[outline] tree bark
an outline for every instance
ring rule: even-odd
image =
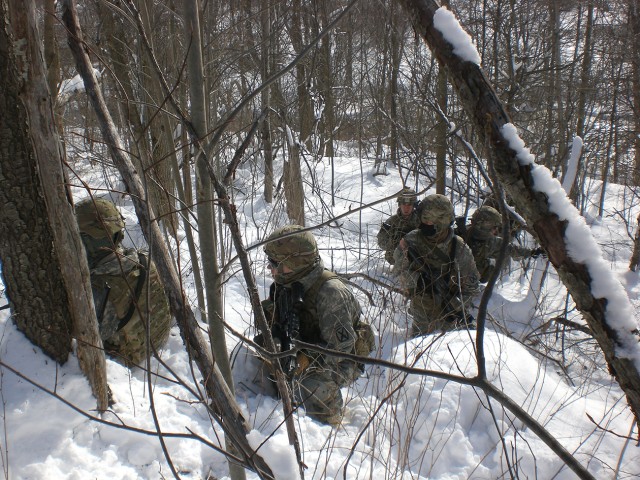
[[[220,370],[232,396],[234,392],[233,381],[225,337],[223,318],[222,281],[218,263],[218,253],[215,239],[214,212],[213,203],[214,199],[213,190],[207,169],[205,153],[196,151],[196,162],[198,230],[203,268],[209,337],[213,359]],[[202,58],[202,45],[200,33],[200,14],[197,0],[187,0],[184,4],[184,9],[186,41],[189,46],[187,61],[189,80],[190,103],[193,125],[200,141],[207,135],[207,113],[204,85],[205,86]],[[236,464],[228,462],[232,480],[240,480],[245,478],[244,470]],[[226,438],[227,448],[231,453],[236,453],[233,442]]]
[[[261,93],[261,101],[262,109],[268,112],[261,126],[262,147],[265,171],[264,178],[264,198],[266,203],[271,204],[273,201],[273,188],[274,184],[273,163],[274,163],[273,152],[271,117],[269,110],[271,109],[271,98],[270,89],[264,89]],[[270,60],[276,55],[275,48],[275,43],[272,36],[271,27],[272,12],[274,8],[271,4],[271,0],[267,0],[264,4],[263,8],[260,14],[260,20],[262,39],[260,53],[260,61],[262,80],[263,84],[271,76],[273,62]]]
[[[76,62],[77,68],[85,83],[85,89],[96,112],[105,142],[130,194],[144,234],[150,246],[153,260],[156,264],[168,297],[172,313],[176,317],[184,341],[190,356],[196,363],[202,376],[202,381],[208,396],[212,401],[211,410],[228,439],[238,448],[243,462],[264,477],[273,479],[273,474],[264,460],[252,450],[246,437],[250,428],[225,381],[217,365],[213,360],[191,308],[185,301],[187,297],[181,286],[179,277],[157,223],[154,219],[153,212],[146,201],[140,178],[125,150],[108,111],[87,54],[84,48],[74,0],[62,0],[63,20],[68,30],[68,42]]]
[[[437,79],[437,91],[436,89],[437,101],[440,108],[445,115],[445,118],[440,118],[435,127],[436,147],[436,193],[445,195],[446,179],[446,165],[447,137],[449,126],[446,119],[448,99],[447,76],[444,68],[441,65],[438,70]]]
[[[510,148],[507,139],[503,136],[502,127],[511,121],[496,93],[480,66],[462,59],[453,53],[453,47],[434,26],[434,14],[439,7],[434,0],[399,0],[404,6],[416,29],[428,45],[439,62],[446,67],[451,81],[457,91],[462,105],[481,136],[481,140],[490,152],[499,180],[513,200],[516,209],[525,219],[548,254],[549,258],[593,333],[603,352],[611,372],[615,377],[626,396],[630,407],[636,419],[640,420],[640,374],[632,359],[618,356],[618,350],[630,336],[635,339],[635,332],[621,332],[614,327],[607,311],[608,298],[596,298],[591,290],[592,280],[586,264],[575,260],[569,255],[564,235],[567,224],[551,211],[547,196],[537,191],[531,172],[531,165],[520,165],[516,156],[518,152]],[[628,335],[624,340],[620,335]]]
[[[629,266],[629,270],[634,272],[637,271],[638,266],[640,263],[640,214],[636,221],[637,225],[636,230],[634,237],[634,244]]]
[[[3,27],[0,34],[0,58],[3,75],[0,113],[0,133],[3,147],[0,151],[0,213],[2,231],[0,249],[8,295],[17,325],[30,339],[58,362],[64,363],[71,349],[71,336],[78,340],[77,354],[81,368],[87,377],[97,401],[97,408],[102,411],[108,409],[108,394],[105,359],[97,324],[89,278],[89,270],[71,203],[66,191],[62,167],[63,154],[55,125],[52,101],[46,81],[46,70],[40,36],[37,31],[34,1],[11,0],[0,4]]]
[[[629,5],[629,26],[631,51],[632,85],[634,120],[634,132],[633,136],[634,140],[635,155],[633,171],[633,184],[640,187],[640,0],[630,0]]]
[[[587,93],[589,88],[590,74],[592,59],[592,35],[594,11],[594,4],[590,0],[587,7],[587,22],[585,28],[585,35],[583,53],[583,59],[581,67],[580,81],[577,104],[576,135],[584,140],[586,117]],[[570,190],[569,197],[575,201],[578,195],[578,182],[574,180]],[[583,170],[582,166],[584,162],[583,158],[584,154],[582,154],[578,161],[577,171],[579,172]],[[615,118],[612,118],[610,123],[614,124]],[[617,84],[614,87],[617,93]]]

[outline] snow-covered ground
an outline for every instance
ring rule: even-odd
[[[155,408],[170,460],[183,479],[223,478],[229,475],[225,457],[206,443],[220,445],[221,431],[183,384],[198,387],[176,326],[161,356],[171,372],[154,361],[151,390],[144,371],[127,369],[108,359],[108,378],[115,402],[112,411],[100,416],[74,355],[64,366],[55,365],[17,331],[6,310],[1,310],[0,319],[0,395],[0,462],[5,478],[26,480],[75,479],[156,479],[172,477],[150,410]],[[577,478],[538,437],[511,414],[480,391],[449,380],[407,373],[371,364],[362,378],[344,391],[346,410],[343,425],[337,429],[322,425],[298,412],[295,417],[308,478],[460,479],[534,478],[563,480]],[[489,305],[490,317],[485,339],[486,367],[489,380],[523,407],[561,442],[597,478],[636,478],[640,477],[640,448],[624,436],[639,434],[619,387],[613,383],[593,342],[557,327],[550,319],[559,315],[581,324],[571,302],[565,315],[566,293],[552,267],[543,258],[525,264],[513,262],[497,287]],[[459,375],[476,373],[473,332],[462,331],[411,339],[405,299],[367,278],[392,285],[394,281],[375,240],[381,221],[396,210],[394,200],[357,210],[401,190],[402,183],[395,167],[385,176],[373,176],[373,163],[346,154],[334,160],[334,199],[332,203],[330,162],[309,163],[315,170],[306,173],[307,225],[325,224],[334,216],[352,212],[315,230],[325,265],[341,273],[360,273],[352,279],[353,289],[378,334],[375,357],[394,363]],[[257,392],[246,381],[247,373],[242,356],[233,356],[235,377],[243,382],[237,389],[237,399],[254,429],[249,440],[256,446],[269,437],[259,451],[279,478],[288,479],[297,476],[294,454],[288,443],[280,401]],[[626,271],[632,243],[620,212],[635,220],[638,208],[629,209],[629,190],[617,185],[608,185],[604,218],[596,218],[597,194],[586,214],[589,226],[615,276],[620,280],[636,310],[640,293],[639,274]],[[267,206],[258,192],[247,196],[262,174],[248,163],[237,172],[233,190],[246,246],[254,245],[286,221],[280,200]],[[251,311],[237,261],[229,267],[224,293],[226,321],[238,332],[252,336]],[[128,222],[127,244],[142,244],[130,199],[113,195]],[[270,281],[261,247],[249,249],[261,295],[265,296]],[[105,178],[101,170],[79,162],[77,168],[92,187],[113,187],[112,172]],[[185,240],[174,250],[181,256],[187,292],[194,307],[196,302]],[[230,354],[238,339],[227,335]],[[596,195],[602,185],[593,182],[591,188]],[[73,190],[78,199],[87,194],[80,189]],[[543,280],[543,289],[531,288]]]

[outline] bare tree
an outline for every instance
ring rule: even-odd
[[[625,394],[636,419],[640,420],[640,374],[633,360],[616,355],[618,347],[624,343],[615,328],[607,310],[608,299],[595,297],[591,289],[593,281],[586,264],[574,260],[568,253],[564,233],[567,225],[551,210],[547,197],[535,191],[535,182],[531,174],[531,166],[521,166],[516,156],[518,152],[512,149],[501,128],[511,121],[502,104],[480,66],[464,59],[453,53],[453,47],[434,26],[434,15],[439,6],[433,0],[401,0],[416,28],[429,46],[440,63],[447,68],[450,78],[471,121],[477,126],[481,141],[490,149],[492,159],[498,178],[512,198],[517,210],[521,213],[538,238],[587,323],[604,354],[611,371]],[[625,335],[635,335],[632,331]]]
[[[168,297],[172,313],[177,319],[183,338],[191,357],[199,367],[207,394],[213,403],[210,408],[230,441],[240,453],[243,464],[267,478],[272,478],[273,474],[262,458],[253,451],[246,438],[249,428],[217,364],[213,360],[210,350],[205,342],[190,306],[185,302],[186,296],[182,289],[178,275],[157,223],[154,219],[153,211],[147,202],[140,178],[124,148],[98,85],[96,77],[83,44],[82,33],[79,26],[74,0],[65,0],[62,5],[63,19],[68,30],[68,42],[74,56],[78,70],[84,81],[87,94],[90,98],[99,120],[102,133],[111,155],[133,200],[134,206],[144,234],[150,246],[152,257],[156,264]]]
[[[632,56],[631,60],[632,76],[632,87],[634,118],[635,158],[633,172],[633,179],[634,185],[640,185],[640,0],[630,0],[629,5],[629,25],[630,43]]]

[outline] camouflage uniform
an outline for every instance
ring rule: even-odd
[[[382,224],[377,236],[378,245],[385,251],[385,258],[388,263],[394,265],[394,252],[400,241],[406,234],[419,227],[420,219],[414,208],[408,216],[403,215],[401,209],[401,205],[415,205],[417,201],[416,191],[409,189],[404,189],[398,197],[398,206],[397,213],[391,216]]]
[[[400,275],[400,283],[410,296],[410,306],[409,311],[413,317],[413,336],[432,333],[438,330],[446,331],[451,329],[472,326],[472,318],[468,312],[471,306],[471,299],[479,290],[478,274],[471,251],[461,238],[455,235],[453,231],[454,214],[452,205],[448,198],[442,195],[429,195],[423,202],[420,228],[406,235],[395,252],[396,267]]]
[[[487,282],[494,269],[499,252],[503,241],[502,237],[498,236],[493,233],[494,229],[501,230],[502,226],[502,216],[495,208],[488,206],[482,206],[476,210],[472,216],[470,225],[467,229],[465,240],[471,249],[479,272],[481,282]],[[506,258],[520,259],[539,255],[543,253],[541,250],[522,247],[509,243],[506,248]]]
[[[76,215],[90,268],[91,282],[100,334],[106,351],[126,365],[133,366],[141,364],[146,356],[148,337],[153,350],[159,349],[168,339],[172,321],[166,296],[154,264],[150,262],[146,252],[123,248],[121,242],[124,237],[124,221],[114,204],[104,199],[87,199],[76,205]],[[147,317],[151,321],[147,325]]]
[[[300,324],[295,338],[304,342],[343,352],[368,355],[373,348],[373,337],[370,327],[361,320],[361,307],[352,293],[338,276],[325,270],[318,253],[315,238],[308,232],[302,232],[283,239],[270,241],[264,249],[272,264],[275,282],[271,285],[269,299],[262,303],[275,340],[283,345],[286,341],[285,312],[281,312],[281,296],[292,295],[295,290],[301,301],[295,306]],[[353,383],[362,374],[361,367],[356,362],[301,349],[297,355],[297,364],[291,374],[295,401],[303,404],[308,415],[324,423],[338,425],[342,419],[343,401],[340,388]],[[301,230],[300,226],[288,226],[275,231],[269,238],[275,239],[285,234]],[[364,331],[371,332],[364,353],[360,340]]]

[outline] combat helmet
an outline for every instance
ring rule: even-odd
[[[491,231],[495,227],[499,228],[502,224],[502,216],[495,208],[488,206],[482,206],[475,211],[471,218],[471,223],[475,228],[487,231]]]
[[[124,231],[125,223],[123,218],[115,204],[105,199],[99,198],[88,198],[78,203],[75,208],[75,214],[81,236],[86,250],[90,268],[94,266],[98,261],[106,256],[113,250],[119,246],[124,238]]]
[[[400,193],[397,198],[398,205],[414,205],[417,201],[417,193],[413,189],[405,187]]]
[[[426,235],[440,240],[442,233],[449,230],[455,221],[455,215],[451,201],[448,197],[436,193],[428,196],[422,201],[420,219],[422,223],[420,230]]]
[[[272,266],[277,269],[276,282],[286,284],[296,280],[307,274],[317,263],[319,257],[317,243],[313,234],[308,231],[301,231],[305,229],[298,225],[289,225],[277,229],[269,235],[264,250]],[[291,269],[294,273],[284,273],[283,266]]]

